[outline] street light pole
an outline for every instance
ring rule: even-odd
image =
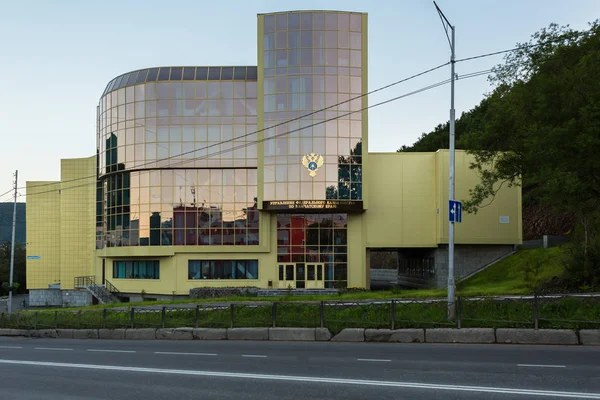
[[[454,107],[455,87],[455,28],[450,23],[438,6],[434,1],[435,6],[441,19],[448,38],[451,50],[451,97],[449,129],[449,200],[448,204],[455,200],[455,111]],[[456,316],[455,289],[454,272],[454,220],[449,220],[448,245],[448,320],[454,320]],[[448,37],[448,27],[451,31],[451,37]]]
[[[14,196],[13,218],[12,223],[12,228],[11,251],[10,267],[9,280],[9,294],[7,306],[8,310],[8,315],[10,316],[12,312],[12,299],[13,283],[14,261],[15,243],[16,221],[17,198],[18,176],[18,169],[15,173]]]

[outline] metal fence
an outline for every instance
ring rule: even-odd
[[[188,327],[223,328],[248,327],[325,327],[336,333],[345,328],[365,328],[384,329],[451,327],[455,328],[476,327],[511,328],[549,328],[600,329],[600,295],[549,295],[545,296],[485,297],[457,297],[457,315],[455,321],[447,321],[447,302],[443,299],[404,299],[379,301],[268,302],[188,305],[158,307],[132,307],[128,309],[97,309],[74,311],[29,311],[12,314],[0,314],[0,328],[28,329],[165,328]]]

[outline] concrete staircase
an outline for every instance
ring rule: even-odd
[[[101,304],[119,303],[120,301],[118,296],[119,292],[109,281],[105,280],[105,284],[95,284],[95,276],[85,276],[83,277],[76,277],[74,287],[77,289],[84,289],[91,293],[98,301]]]

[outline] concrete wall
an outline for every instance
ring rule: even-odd
[[[61,290],[62,294],[62,303],[64,307],[77,307],[90,305],[92,302],[92,295],[86,290]]]
[[[35,289],[29,291],[28,305],[31,307],[71,307],[86,306],[92,304],[92,296],[88,291],[49,289]]]
[[[378,269],[370,268],[370,279],[374,281],[397,281],[398,277],[398,269]]]
[[[514,250],[514,246],[510,245],[457,245],[455,248],[455,276],[457,280],[468,275],[490,263],[510,253]],[[447,285],[448,273],[448,249],[447,245],[443,245],[434,250],[436,270],[436,287],[444,287]]]
[[[50,306],[61,307],[63,303],[62,302],[62,294],[60,290],[54,289],[41,289],[37,290],[33,289],[29,289],[29,298],[28,302],[30,307],[39,307]]]

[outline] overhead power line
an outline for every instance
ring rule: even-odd
[[[419,89],[397,96],[369,106],[334,117],[303,127],[289,131],[283,132],[274,136],[250,142],[244,143],[238,146],[212,153],[199,157],[192,158],[188,160],[183,160],[165,167],[170,168],[192,162],[196,160],[200,160],[213,157],[220,154],[267,141],[275,139],[309,128],[356,113],[383,105],[441,86],[449,83],[452,79],[447,79]],[[90,183],[33,193],[26,195],[31,196],[78,188],[98,184],[95,181]],[[458,80],[471,78],[483,75],[492,71],[490,70],[484,70],[469,73],[459,77]],[[133,172],[138,171],[119,171],[116,173]],[[203,149],[194,150],[193,152],[197,152],[203,150]],[[152,163],[158,162],[154,160]],[[187,152],[187,154],[192,152]]]
[[[0,194],[0,198],[3,197],[8,194],[12,192],[13,192],[14,188],[11,188],[11,189],[2,194]]]
[[[318,110],[313,111],[266,128],[232,138],[215,144],[209,145],[203,148],[178,154],[164,158],[146,162],[146,163],[135,166],[135,168],[140,168],[149,165],[179,157],[226,143],[245,138],[249,136],[299,120],[303,119],[339,106],[361,98],[390,88],[397,85],[427,74],[449,65],[449,62],[447,62],[402,79],[391,83],[368,92],[351,98],[347,100],[334,104]],[[83,177],[62,181],[62,183],[66,183],[83,180],[85,179],[96,178],[96,175]],[[54,183],[44,183],[46,184],[34,185],[27,187],[30,189],[38,187],[43,187],[56,184]]]
[[[539,47],[544,45],[553,43],[557,42],[561,42],[568,39],[586,36],[591,34],[593,32],[586,31],[575,34],[547,41],[540,43],[528,45],[518,46],[510,49],[487,53],[475,56],[468,57],[456,60],[455,62],[460,62],[469,61],[482,58],[498,55],[524,49]]]

